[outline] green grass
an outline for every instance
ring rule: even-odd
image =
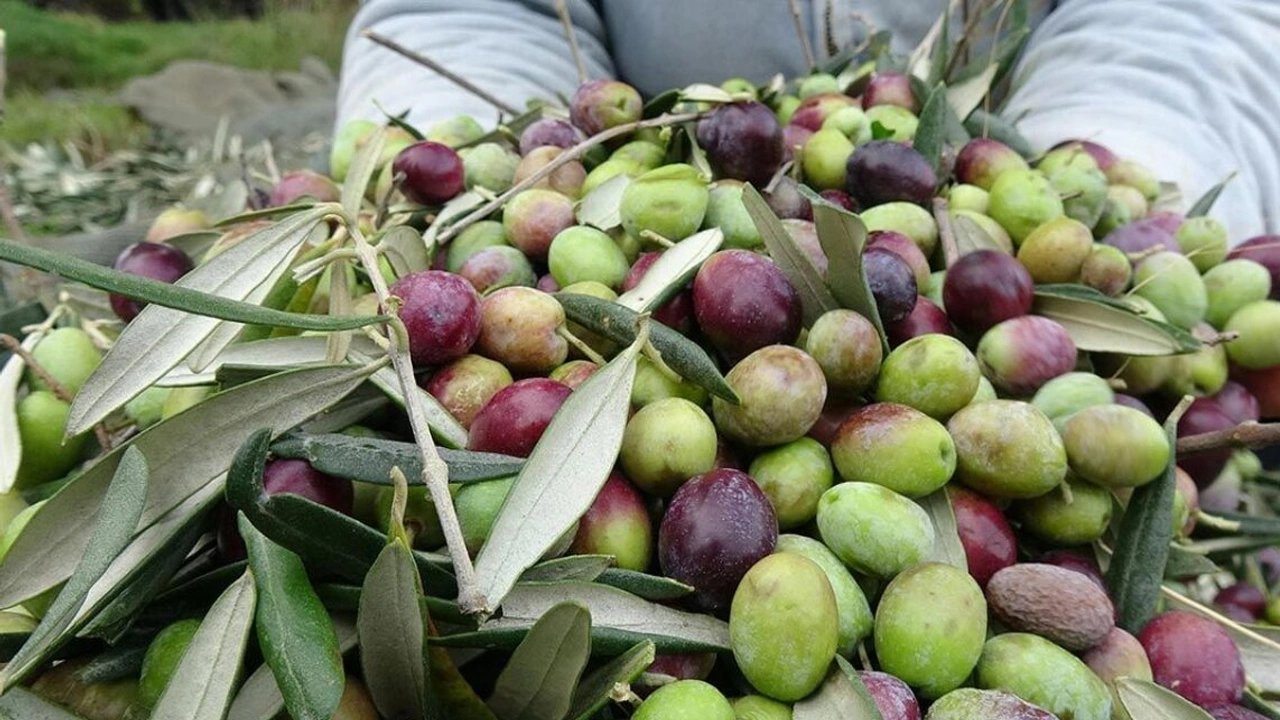
[[[136,118],[129,109],[116,103],[111,93],[99,90],[80,91],[73,97],[48,98],[36,91],[21,90],[8,99],[4,123],[0,127],[0,139],[20,148],[31,143],[71,141],[92,157],[99,157],[113,150],[137,146],[149,135],[146,125]]]

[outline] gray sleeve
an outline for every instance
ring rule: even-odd
[[[466,113],[489,125],[496,121],[496,109],[427,69],[360,36],[362,30],[371,29],[431,58],[515,108],[524,108],[527,99],[571,96],[577,85],[577,72],[552,0],[365,0],[351,25],[344,50],[337,111],[338,128],[352,119],[385,119],[375,102],[395,115],[408,109],[410,122],[423,128],[438,120]],[[605,45],[605,30],[599,15],[586,0],[568,0],[577,38],[592,77],[612,76],[613,70]]]
[[[1280,74],[1280,2],[1265,0],[1067,0],[1037,30],[1014,80],[1014,90],[1006,112],[1034,144],[1044,147],[1070,137],[1092,139],[1153,169],[1161,179],[1178,182],[1187,205],[1234,170],[1238,173],[1211,212],[1228,226],[1233,243],[1280,228],[1280,86],[1275,80]]]

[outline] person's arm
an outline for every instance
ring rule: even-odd
[[[1036,31],[1014,79],[1015,88],[1005,113],[1036,146],[1046,148],[1066,138],[1091,139],[1151,168],[1161,179],[1178,182],[1187,205],[1234,170],[1238,172],[1211,212],[1227,225],[1233,244],[1280,227],[1280,86],[1275,80],[1280,74],[1280,3],[1270,0],[1066,0]]]
[[[348,30],[338,97],[337,128],[354,119],[385,120],[375,102],[392,114],[409,111],[408,121],[424,129],[435,121],[465,114],[492,125],[498,113],[491,105],[419,65],[359,35],[369,28],[425,55],[515,108],[524,109],[527,100],[572,96],[577,84],[577,72],[553,0],[366,0]],[[604,42],[605,30],[600,18],[585,0],[568,0],[576,35],[591,77],[611,77],[613,70]]]

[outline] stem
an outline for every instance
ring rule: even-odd
[[[588,79],[588,72],[577,41],[570,14],[567,7],[566,0],[556,0],[556,9],[569,43],[571,52],[578,74],[578,81],[580,85],[586,83]]]
[[[360,32],[362,36],[407,58],[430,69],[456,85],[488,103],[504,114],[511,116],[520,116],[520,111],[444,67],[428,57],[412,50],[383,35],[367,28]]]
[[[791,15],[796,33],[800,41],[806,62],[810,69],[816,69],[816,63],[814,54],[807,34],[804,29],[798,0],[788,0]]]
[[[434,444],[408,352],[407,333],[403,324],[393,311],[397,301],[393,299],[379,269],[376,252],[359,229],[356,219],[342,215],[336,218],[347,226],[358,254],[380,303],[392,316],[387,335],[389,357],[398,377],[405,400],[405,406],[423,466],[422,477],[436,507],[457,581],[459,607],[465,614],[474,615],[484,612],[485,601],[478,589],[474,567],[466,547],[448,488],[448,468],[441,459]]]
[[[959,259],[960,255],[950,218],[948,202],[942,198],[935,198],[933,202],[933,212],[938,228],[946,267],[949,268]]]
[[[642,239],[648,240],[666,249],[674,247],[675,243],[669,239],[651,230],[645,229],[640,234]]]
[[[665,114],[658,117],[619,125],[599,133],[560,153],[547,164],[506,191],[447,227],[437,237],[437,243],[443,245],[467,227],[493,213],[513,196],[537,184],[564,164],[579,159],[589,150],[612,139],[643,129],[673,125],[698,119],[705,113],[685,113],[681,114]]]
[[[1198,509],[1195,513],[1197,525],[1203,525],[1227,532],[1233,533],[1240,531],[1240,522],[1226,519],[1205,512]]]
[[[1177,444],[1177,454],[1184,455],[1202,451],[1229,447],[1255,449],[1280,444],[1280,423],[1261,423],[1249,421],[1230,428],[1179,438]]]
[[[601,367],[603,367],[608,361],[586,343],[571,332],[567,327],[562,325],[557,329],[557,333],[576,349],[584,355],[592,362]]]

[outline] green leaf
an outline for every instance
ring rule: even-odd
[[[608,568],[594,580],[598,583],[620,589],[645,599],[657,602],[674,600],[685,597],[693,593],[696,588],[673,579],[620,568]]]
[[[88,684],[138,677],[148,645],[123,645],[107,648],[93,657],[74,674],[78,681]]]
[[[1119,678],[1114,684],[1116,696],[1131,720],[1212,720],[1211,716],[1203,710],[1175,693],[1149,681],[1132,678]]]
[[[46,700],[28,689],[21,687],[16,687],[10,689],[0,697],[0,718],[7,720],[83,720],[82,718],[67,711],[60,706]]]
[[[881,720],[879,710],[864,690],[860,693],[854,683],[858,680],[855,675],[851,677],[841,666],[833,663],[823,684],[810,696],[795,703],[793,707],[793,720]]]
[[[398,539],[386,545],[366,575],[360,596],[357,622],[363,677],[379,713],[388,718],[426,718],[428,713],[429,684],[426,650],[427,625],[419,600],[422,596],[421,583],[411,551]]]
[[[224,367],[251,368],[275,371],[288,368],[326,363],[326,337],[317,335],[272,338],[231,344],[215,356],[199,371],[193,371],[185,365],[176,366],[154,384],[163,387],[179,387],[214,384],[218,382],[218,376]],[[357,345],[363,344],[357,339]]]
[[[723,232],[718,228],[711,228],[688,237],[665,250],[649,269],[642,280],[634,287],[617,298],[617,303],[638,313],[653,312],[688,284],[706,259],[720,248],[723,242]]]
[[[461,194],[448,201],[436,214],[436,218],[423,234],[423,241],[427,247],[435,246],[437,237],[449,226],[472,210],[476,209],[485,202],[485,198],[475,191],[469,191]]]
[[[284,711],[284,700],[271,669],[267,664],[261,664],[240,687],[227,714],[227,720],[276,720]],[[357,633],[354,624],[342,615],[330,616],[338,638],[340,652],[344,655],[357,646]]]
[[[437,399],[425,390],[419,387],[414,390],[424,411],[433,437],[447,447],[456,448],[466,447],[468,432],[440,403]],[[405,399],[396,372],[390,367],[381,367],[371,376],[370,381],[394,403],[402,408],[405,408]],[[366,364],[374,360],[374,355],[354,349],[348,354],[352,360]]]
[[[579,223],[592,226],[606,232],[621,225],[620,210],[622,195],[631,182],[631,177],[625,174],[618,174],[593,189],[579,202],[576,215]]]
[[[1107,586],[1115,606],[1117,625],[1136,635],[1156,611],[1173,531],[1173,505],[1176,492],[1176,454],[1171,451],[1166,468],[1160,477],[1135,490],[1121,520],[1119,535],[1106,577]],[[1171,449],[1176,446],[1177,424],[1190,401],[1186,399],[1165,420],[1165,431]]]
[[[390,472],[393,467],[400,467],[411,485],[421,485],[422,471],[420,452],[415,444],[378,438],[358,437],[342,434],[294,434],[277,441],[272,447],[272,453],[278,457],[304,459],[317,469],[327,474],[372,484],[391,485]],[[438,448],[438,452],[448,467],[450,483],[464,483],[504,478],[518,473],[525,462],[522,458],[473,451]]]
[[[258,586],[258,599],[255,623],[259,646],[281,689],[289,713],[297,720],[328,720],[337,708],[345,683],[342,660],[332,622],[311,585],[301,560],[294,554],[269,540],[241,515],[238,524],[248,552],[249,565]],[[261,433],[263,450],[269,438]]]
[[[476,633],[465,633],[440,639],[442,645],[472,646],[513,647],[545,612],[560,602],[573,601],[584,605],[591,614],[593,647],[599,653],[622,652],[641,640],[652,640],[662,652],[729,652],[728,624],[708,615],[687,612],[648,601],[624,591],[596,583],[556,582],[552,583],[520,583],[504,598],[502,615],[485,622]]]
[[[1035,291],[1034,312],[1062,324],[1080,350],[1146,356],[1164,355],[1194,352],[1201,347],[1201,342],[1185,330],[1143,317],[1126,304],[1085,286],[1052,284],[1038,286]]]
[[[698,345],[680,333],[658,322],[649,320],[649,341],[669,367],[683,378],[706,389],[710,393],[735,405],[740,401],[720,372],[714,360]],[[568,319],[620,345],[633,343],[637,335],[640,317],[637,313],[614,302],[579,294],[559,293],[553,295],[564,309]]]
[[[872,140],[892,139],[895,133],[892,129],[884,125],[878,120],[872,120],[871,127]]]
[[[929,557],[933,561],[945,563],[964,570],[968,570],[967,557],[959,537],[956,519],[949,495],[945,487],[915,501],[923,508],[933,524],[935,537],[934,547]]]
[[[1005,251],[999,243],[971,218],[964,215],[950,213],[950,219],[952,230],[956,240],[957,250],[960,256],[979,250],[987,249]]]
[[[919,117],[919,124],[912,145],[929,163],[935,174],[938,170],[945,139],[945,133],[947,106],[947,87],[939,82],[930,92]]]
[[[925,82],[932,86],[944,81],[946,70],[950,62],[952,47],[950,28],[950,18],[954,8],[949,5],[941,14],[938,21],[940,25],[931,50],[928,54],[928,64]],[[908,64],[915,75],[918,69],[909,57]]]
[[[591,616],[585,607],[570,601],[553,606],[534,624],[498,677],[488,705],[501,720],[561,720],[570,709],[575,689],[591,653]]]
[[[530,454],[496,518],[487,539],[476,558],[475,567],[479,593],[484,597],[487,612],[495,611],[521,574],[539,560],[588,510],[615,464],[627,420],[638,355],[642,349],[643,338],[637,340],[583,383],[563,403]]]
[[[1031,158],[1037,155],[1035,148],[1013,125],[996,115],[977,108],[970,113],[963,123],[966,130],[974,137],[985,137],[997,140],[1005,144],[1025,158]]]
[[[78,628],[73,623],[90,590],[132,538],[141,516],[147,489],[148,471],[146,459],[136,447],[131,447],[124,453],[118,468],[107,489],[101,508],[98,512],[85,554],[25,644],[9,662],[0,676],[0,694],[6,688],[25,679],[73,636]]]
[[[256,434],[238,452],[226,485],[226,499],[232,507],[244,513],[251,523],[268,538],[301,557],[304,562],[353,582],[362,582],[385,545],[386,539],[383,533],[348,516],[300,496],[292,494],[267,495],[262,482],[262,463],[267,447],[265,434]],[[428,590],[437,594],[455,591],[452,576],[425,554],[413,553]]]
[[[827,281],[833,295],[842,307],[853,310],[869,320],[876,329],[884,352],[887,356],[889,347],[876,304],[863,270],[863,255],[868,231],[859,217],[828,202],[802,185],[800,190],[811,202],[818,239],[829,262]]]
[[[1280,710],[1275,703],[1268,701],[1252,690],[1246,687],[1241,703],[1245,707],[1258,713],[1271,720],[1280,720]]]
[[[656,117],[668,112],[674,107],[679,100],[681,91],[677,88],[671,88],[653,97],[643,106],[642,117],[646,119]]]
[[[822,314],[839,306],[818,269],[796,243],[756,189],[748,184],[743,189],[743,204],[761,236],[770,256],[787,277],[800,295],[805,325],[810,325]]]
[[[1223,511],[1213,513],[1214,516],[1237,524],[1237,528],[1228,534],[1237,536],[1267,536],[1280,535],[1280,518],[1262,516],[1236,512]],[[1219,532],[1226,532],[1205,524],[1205,530]]]
[[[356,152],[352,160],[343,184],[341,196],[341,206],[347,215],[354,218],[361,208],[363,199],[375,173],[379,171],[378,161],[386,141],[387,127],[379,127]]]
[[[586,582],[594,581],[615,562],[614,555],[569,555],[563,557],[555,558],[541,562],[529,568],[520,577],[520,582],[574,580]]]
[[[965,118],[976,109],[990,92],[994,80],[999,70],[999,66],[995,64],[990,64],[977,74],[956,83],[951,87],[944,90],[947,103],[958,118]]]
[[[1164,573],[1166,579],[1176,580],[1189,578],[1219,572],[1221,569],[1204,555],[1192,552],[1175,542],[1170,545],[1169,554]]]
[[[116,563],[144,561],[146,557],[131,557],[132,550],[145,550],[144,542],[167,541],[189,517],[221,493],[224,475],[233,453],[256,428],[267,426],[278,434],[336,403],[365,379],[368,369],[341,366],[304,369],[282,373],[211,396],[197,406],[159,423],[103,457],[60,490],[37,511],[0,563],[0,608],[16,605],[52,588],[68,578],[88,545],[90,528],[84,523],[85,509],[100,507],[109,483],[127,447],[134,446],[147,458],[150,469],[147,498],[139,528],[149,528],[165,517],[166,525],[151,534],[143,530]]]
[[[377,249],[389,262],[397,277],[403,277],[411,273],[428,269],[431,263],[427,246],[420,232],[407,225],[398,225],[384,231],[380,237],[374,239]]]
[[[222,720],[226,715],[240,671],[253,622],[256,597],[254,576],[247,572],[219,597],[202,621],[151,716],[151,720]]]
[[[1244,552],[1274,545],[1280,545],[1280,534],[1271,536],[1229,536],[1204,540],[1198,540],[1185,545],[1187,551],[1203,554],[1208,556],[1221,555],[1233,556]]]
[[[1208,214],[1214,204],[1225,188],[1228,183],[1236,177],[1237,173],[1233,171],[1217,184],[1212,187],[1192,205],[1186,216],[1188,218],[1200,217]]]
[[[1270,632],[1265,632],[1237,623],[1213,609],[1188,598],[1166,587],[1161,589],[1168,609],[1192,612],[1217,623],[1229,634],[1239,650],[1246,675],[1252,683],[1267,693],[1280,693],[1280,639]]]
[[[242,223],[259,220],[271,220],[292,215],[299,212],[309,210],[315,207],[317,203],[308,201],[281,206],[248,211],[229,216],[214,223],[213,228],[225,228]],[[222,236],[220,232],[198,231],[187,235],[199,235],[212,234],[215,241]],[[169,243],[171,239],[164,242]]]
[[[572,705],[566,717],[572,720],[588,720],[611,700],[615,686],[629,684],[641,675],[654,661],[656,650],[652,641],[641,641],[606,664],[601,666],[581,680],[575,693]]]

